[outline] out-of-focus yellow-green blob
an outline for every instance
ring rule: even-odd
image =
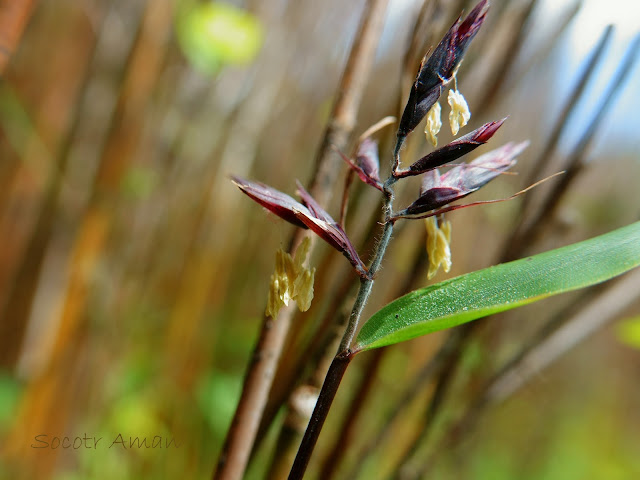
[[[628,345],[637,349],[640,349],[640,315],[623,320],[616,325],[616,335],[620,341]]]
[[[176,32],[179,44],[183,52],[193,66],[204,73],[213,74],[225,65],[236,64],[246,64],[252,61],[255,57],[262,44],[263,36],[263,29],[258,19],[248,12],[223,2],[201,3],[188,2],[182,9],[178,16]]]

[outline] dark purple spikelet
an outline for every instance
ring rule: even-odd
[[[368,137],[363,140],[359,146],[356,157],[356,164],[360,167],[367,177],[377,182],[380,182],[379,173],[379,159],[377,142]]]
[[[479,157],[471,163],[453,168],[444,174],[440,175],[437,169],[429,171],[424,175],[420,196],[415,202],[394,216],[394,219],[403,218],[423,218],[437,214],[439,209],[452,202],[460,199],[476,191],[496,177],[516,164],[516,157],[528,146],[528,142],[523,142],[519,144],[509,143],[499,148],[489,152]]]
[[[486,16],[489,5],[488,0],[481,0],[462,22],[460,16],[454,23],[428,58],[423,59],[407,103],[403,112],[397,133],[397,137],[406,137],[420,122],[439,98],[445,85],[450,82],[471,41],[480,28]]]
[[[268,210],[285,220],[297,226],[305,229],[309,227],[299,220],[295,213],[295,209],[302,210],[308,210],[302,204],[291,197],[269,186],[259,182],[253,182],[236,176],[232,176],[232,181],[241,191]]]
[[[311,215],[306,215],[301,212],[297,217],[310,229],[329,244],[344,255],[356,269],[360,273],[366,272],[366,268],[361,260],[354,247],[343,228],[324,210],[302,186],[298,181],[297,184],[297,192],[300,196],[307,207]]]
[[[485,144],[495,133],[499,129],[506,119],[488,123],[473,131],[432,152],[413,163],[407,170],[396,171],[395,176],[399,178],[409,176],[415,176],[454,161],[472,151],[481,145]]]
[[[472,192],[477,190],[516,164],[516,159],[529,145],[528,140],[517,144],[510,142],[477,158],[469,164],[454,168],[443,175],[447,182],[453,183],[458,182],[461,187]]]
[[[273,188],[259,182],[254,182],[232,175],[232,182],[247,195],[265,208],[287,221],[301,228],[308,228],[344,255],[361,275],[366,274],[366,268],[357,253],[342,227],[338,224],[332,218],[298,182],[298,192],[305,204],[300,203],[291,197]]]
[[[333,219],[317,202],[304,188],[299,181],[296,181],[298,195],[301,197],[303,203],[307,208],[310,212],[312,217],[323,222],[330,223],[336,223]]]
[[[366,137],[359,147],[356,159],[357,163],[355,163],[343,153],[337,149],[336,150],[341,157],[363,182],[372,186],[381,191],[383,190],[382,184],[379,178],[379,162],[377,146],[376,142]]]
[[[489,6],[488,0],[483,0],[476,5],[463,22],[459,25],[457,33],[456,52],[456,56],[459,57],[463,56],[471,41],[476,34],[485,19]],[[458,64],[461,60],[457,60]]]

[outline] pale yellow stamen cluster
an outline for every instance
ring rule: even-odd
[[[266,315],[275,318],[280,308],[289,304],[289,300],[295,300],[300,310],[305,311],[309,309],[313,295],[313,288],[315,269],[308,269],[304,265],[310,246],[310,238],[305,238],[295,253],[295,259],[281,249],[276,252],[276,264],[275,271],[271,278],[266,311]]]
[[[442,125],[441,116],[441,108],[440,103],[436,102],[429,111],[427,115],[425,130],[425,134],[428,141],[435,147],[437,146],[437,135],[441,129]]]
[[[425,220],[427,232],[427,250],[429,261],[428,274],[428,279],[433,278],[441,266],[445,272],[449,272],[451,267],[451,253],[450,249],[451,233],[451,223],[448,221],[443,221],[439,227],[438,221],[434,215]]]
[[[451,108],[451,111],[449,115],[450,126],[453,136],[457,135],[458,131],[467,124],[471,116],[469,108],[463,95],[457,90],[449,90],[448,98],[448,102]]]

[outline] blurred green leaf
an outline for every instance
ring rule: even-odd
[[[474,472],[475,478],[489,478],[493,480],[509,480],[513,479],[514,462],[513,457],[508,451],[498,448],[492,445],[489,447],[482,445],[477,448],[483,453],[471,456],[471,470]],[[481,449],[489,450],[489,454]]]
[[[186,6],[178,17],[177,26],[177,38],[183,52],[193,66],[204,73],[213,74],[226,64],[245,64],[251,62],[262,45],[263,34],[261,25],[257,19],[249,13],[231,5],[220,2],[191,4]]]
[[[598,237],[534,256],[481,270],[412,292],[392,302],[373,315],[365,324],[357,337],[355,351],[367,350],[408,340],[425,334],[453,327],[495,313],[515,308],[554,295],[599,283],[621,274],[640,265],[640,221],[628,226]]]
[[[232,417],[241,391],[242,383],[240,378],[219,372],[210,372],[200,381],[197,392],[197,397],[200,408],[208,422],[211,429],[217,436],[223,437],[226,430]]]
[[[616,334],[619,340],[629,346],[640,349],[640,315],[638,315],[619,322],[616,326]]]
[[[125,396],[116,402],[112,407],[112,412],[108,426],[111,431],[115,432],[114,439],[118,433],[127,438],[130,436],[138,436],[142,437],[146,436],[163,435],[165,432],[165,427],[158,418],[156,412],[156,403],[147,395],[141,394]]]
[[[48,155],[48,150],[34,125],[32,114],[28,111],[27,107],[18,94],[18,92],[8,84],[3,82],[0,86],[0,127],[2,131],[2,137],[13,149],[18,155],[21,160],[29,162],[28,166],[33,172],[38,172],[42,169],[42,165],[33,160],[33,155],[27,154],[28,147],[36,150],[40,155]]]
[[[68,471],[64,471],[66,472],[62,472],[55,475],[54,480],[82,480],[85,478],[80,472]]]
[[[129,169],[123,179],[121,186],[125,194],[135,199],[143,199],[147,197],[152,193],[158,182],[157,176],[155,172],[149,168],[140,166],[134,166]]]
[[[0,429],[3,429],[7,423],[13,420],[21,391],[21,386],[19,382],[9,375],[4,374],[0,374]]]

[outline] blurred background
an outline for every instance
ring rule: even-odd
[[[293,195],[296,179],[307,185],[351,45],[368,2],[263,0],[208,2],[168,0],[8,0],[0,2],[0,472],[0,479],[138,479],[209,478],[229,426],[261,324],[276,248],[287,248],[293,227],[268,213],[242,195],[229,181],[229,174],[247,176]],[[453,271],[436,276],[436,281],[601,234],[637,220],[640,212],[639,80],[637,61],[637,7],[633,0],[571,2],[494,0],[488,19],[461,66],[457,82],[473,113],[467,132],[487,121],[510,116],[490,145],[529,139],[532,144],[519,160],[517,176],[502,176],[472,199],[504,198],[552,172],[570,169],[572,178],[551,209],[546,203],[558,179],[514,201],[451,213]],[[543,350],[538,363],[497,392],[475,420],[449,447],[429,437],[434,478],[549,479],[640,479],[640,285],[621,278],[608,285],[551,299],[486,321],[465,348],[434,428],[446,439],[447,427],[482,389],[481,385],[527,346],[546,345],[539,332],[571,323],[579,326],[555,355]],[[374,385],[360,411],[358,430],[336,474],[340,479],[358,465],[360,478],[388,478],[415,442],[434,385],[416,383],[418,373],[446,338],[445,332],[386,349],[374,368],[366,354],[356,360],[345,378],[309,474],[313,479],[340,430],[341,419],[364,377]],[[371,75],[365,87],[352,140],[385,115],[398,115],[422,56],[467,5],[462,1],[426,1],[391,0]],[[310,263],[317,268],[314,304],[296,319],[282,362],[296,364],[345,280],[358,281],[341,254],[319,245]],[[368,315],[403,292],[397,289],[427,285],[423,222],[408,222],[396,235],[375,288]],[[376,192],[357,185],[347,219],[347,231],[366,259],[368,225],[378,219]],[[284,413],[276,404],[273,423],[256,447],[246,478],[265,478]],[[359,456],[407,389],[419,386],[381,443],[365,457]],[[162,438],[161,448],[109,447],[120,435],[128,447],[130,437]],[[346,166],[334,154],[338,181],[328,211],[337,217]],[[405,164],[429,151],[418,129],[403,156]],[[97,446],[85,438],[81,448],[53,448],[54,437],[104,438]],[[379,133],[383,174],[392,148],[393,126]],[[419,17],[425,24],[417,51],[406,52]],[[416,196],[417,184],[411,182],[398,201],[405,206]],[[580,328],[580,316],[592,313],[598,329]],[[441,145],[451,139],[444,122]],[[608,299],[598,311],[589,302]]]

